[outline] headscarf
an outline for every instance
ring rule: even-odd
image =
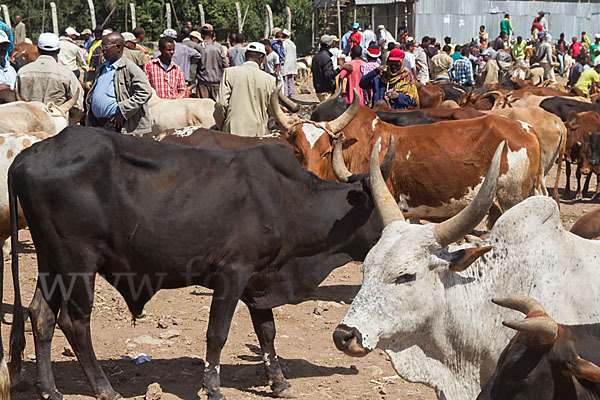
[[[402,64],[400,69],[393,74],[390,67],[390,62],[388,59],[388,67],[384,75],[382,75],[381,80],[387,86],[387,90],[393,89],[394,91],[408,95],[417,105],[419,100],[417,88],[413,78],[409,70]]]

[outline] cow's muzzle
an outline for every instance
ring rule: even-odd
[[[370,351],[362,346],[362,334],[355,328],[350,328],[340,323],[333,334],[334,343],[339,350],[350,356],[357,357],[365,357]]]

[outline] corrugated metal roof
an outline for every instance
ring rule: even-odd
[[[581,31],[587,31],[588,36],[592,37],[596,29],[600,31],[600,3],[551,2],[545,1],[505,1],[471,0],[419,0],[416,4],[417,19],[415,36],[419,38],[426,35],[435,37],[439,40],[446,36],[450,36],[455,43],[465,43],[478,34],[480,25],[485,25],[491,40],[499,34],[499,26],[505,11],[510,14],[515,34],[525,38],[531,36],[530,30],[532,21],[540,10],[546,11],[550,32],[556,39],[562,31],[568,40],[573,36],[580,36]]]

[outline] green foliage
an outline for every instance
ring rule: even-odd
[[[285,27],[286,19],[285,6],[290,7],[292,14],[292,29],[295,33],[293,39],[297,42],[299,54],[309,53],[311,44],[311,22],[312,0],[239,0],[242,16],[247,11],[243,32],[247,41],[259,40],[264,36],[265,5],[270,4],[273,12],[274,26]],[[157,40],[161,32],[166,28],[165,7],[166,0],[94,0],[97,24],[102,24],[114,7],[115,10],[105,25],[119,31],[131,30],[129,3],[135,2],[137,24],[145,28],[147,32],[147,40]],[[200,29],[199,3],[203,4],[206,22],[213,25],[218,40],[224,42],[230,32],[237,32],[237,17],[233,0],[171,0],[175,11],[172,16],[172,27],[177,29],[176,15],[180,24],[190,20],[196,29]],[[15,15],[20,14],[25,20],[28,30],[28,36],[35,41],[42,30],[42,17],[45,13],[44,30],[51,31],[52,27],[50,0],[46,0],[45,12],[43,12],[44,0],[8,0],[7,3],[13,24]],[[59,29],[68,26],[72,26],[79,30],[91,27],[91,23],[87,0],[54,0],[57,7]]]

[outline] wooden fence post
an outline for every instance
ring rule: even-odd
[[[95,10],[93,0],[88,0],[88,4],[90,12],[91,22],[92,30],[95,29],[96,25],[96,21]]]
[[[171,29],[172,28],[171,15],[171,7],[170,3],[166,3],[165,5],[166,9],[166,25],[167,29]]]
[[[7,5],[3,4],[1,6],[2,9],[5,22],[8,26],[10,28],[12,28]]]
[[[52,19],[53,30],[54,34],[59,35],[58,24],[57,14],[56,5],[54,2],[50,2],[51,11]]]
[[[292,16],[290,7],[286,7],[286,29],[291,32],[292,30]]]
[[[242,33],[242,19],[240,6],[238,2],[235,2],[235,6],[237,18],[238,33]]]
[[[202,4],[198,4],[199,10],[200,20],[201,26],[204,26],[205,24],[205,16],[203,6]]]
[[[132,30],[132,32],[134,28],[137,27],[136,14],[135,6],[134,3],[130,3],[131,18],[131,22]]]

